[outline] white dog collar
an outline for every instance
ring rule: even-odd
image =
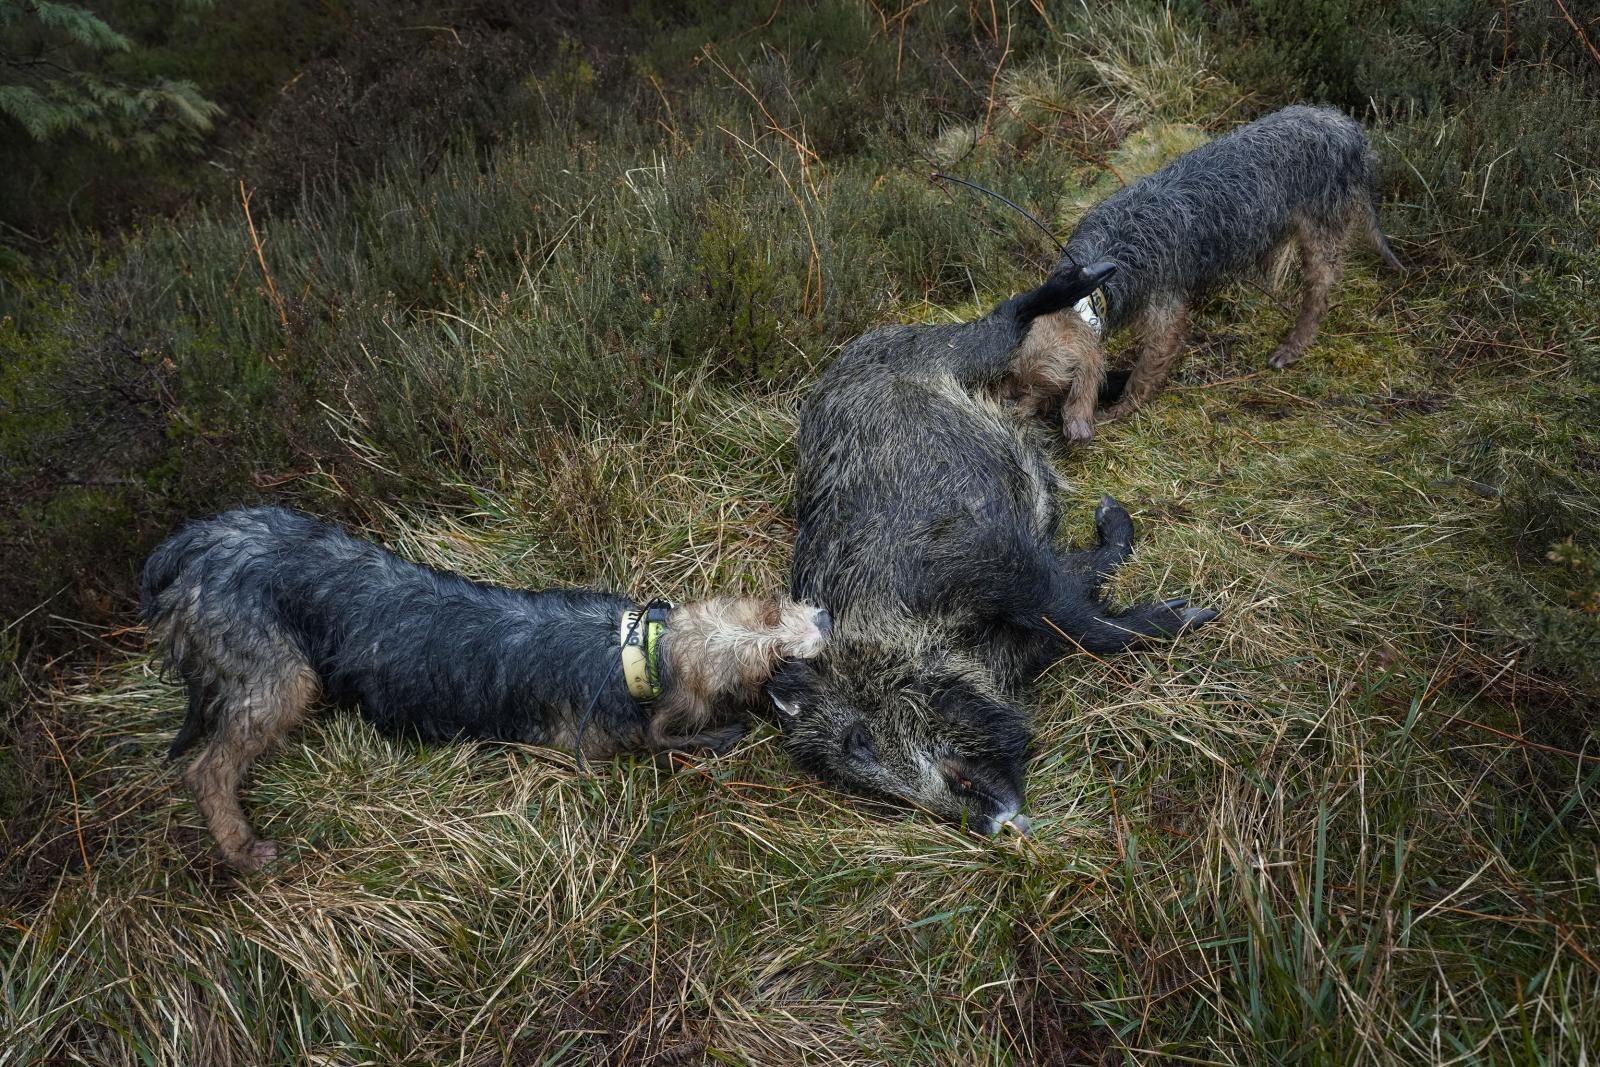
[[[1096,290],[1078,301],[1074,306],[1073,310],[1085,323],[1095,330],[1097,336],[1103,336],[1105,330],[1104,321],[1106,310],[1103,294]]]

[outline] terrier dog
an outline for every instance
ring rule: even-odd
[[[782,665],[768,686],[791,756],[826,781],[851,790],[898,799],[986,833],[1008,825],[1025,830],[1022,777],[1030,731],[1016,698],[1046,666],[1075,648],[1106,654],[1203,624],[1216,614],[1176,599],[1113,613],[1098,596],[1101,584],[1132,551],[1134,527],[1126,511],[1107,497],[1096,513],[1100,546],[1077,554],[1057,547],[1056,479],[1034,427],[997,405],[991,390],[1043,319],[1093,292],[1116,268],[1099,264],[1053,276],[1045,285],[1002,304],[983,320],[959,325],[889,327],[866,334],[849,344],[806,400],[800,422],[796,544],[790,586],[795,595],[827,607],[835,619],[834,636],[819,658]]]
[[[1119,268],[1100,293],[1035,324],[999,394],[1032,415],[1059,403],[1065,437],[1079,443],[1092,437],[1097,400],[1116,399],[1098,418],[1115,419],[1136,410],[1162,387],[1187,338],[1189,309],[1196,300],[1233,277],[1253,271],[1269,271],[1293,243],[1299,250],[1303,291],[1298,321],[1267,361],[1272,368],[1285,368],[1300,359],[1317,334],[1350,237],[1358,231],[1390,268],[1403,269],[1378,226],[1376,158],[1359,124],[1334,109],[1294,105],[1259,119],[1182,156],[1159,171],[1124,188],[1090,210],[1069,239],[1058,272],[1082,263],[1111,262]],[[1106,392],[1104,337],[1126,327],[1137,331],[1139,350],[1129,371]]]
[[[624,752],[723,751],[745,733],[743,714],[761,699],[761,688],[782,659],[817,656],[832,625],[826,613],[778,594],[764,599],[716,597],[673,607],[657,601],[644,610],[620,595],[580,590],[536,592],[486,585],[410,562],[325,522],[280,508],[241,509],[188,525],[156,549],[144,567],[140,607],[151,633],[188,687],[188,715],[170,751],[176,759],[209,730],[209,741],[183,775],[228,863],[252,871],[276,856],[274,843],[256,838],[237,794],[246,769],[276,740],[291,732],[319,699],[358,705],[364,717],[386,731],[435,740],[482,738],[546,745],[601,759]]]

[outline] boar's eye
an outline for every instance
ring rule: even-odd
[[[875,744],[870,734],[862,723],[857,722],[846,731],[842,739],[842,746],[846,755],[853,760],[864,762],[876,762],[877,756]]]
[[[972,794],[975,790],[975,785],[971,778],[956,767],[946,767],[946,776],[950,787],[953,791],[964,794]]]

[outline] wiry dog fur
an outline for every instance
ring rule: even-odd
[[[1057,274],[1043,287],[1006,302],[981,321],[950,326],[896,326],[869,333],[849,345],[814,389],[801,414],[793,593],[832,611],[835,629],[829,647],[815,660],[785,664],[769,685],[789,750],[800,763],[834,785],[904,800],[989,833],[1019,816],[1023,803],[1022,775],[1029,731],[1015,697],[1044,667],[1075,647],[1108,654],[1143,638],[1175,634],[1214,616],[1172,600],[1113,614],[1098,598],[1099,585],[1132,551],[1133,526],[1126,512],[1108,497],[1096,514],[1100,545],[1074,554],[1057,548],[1056,477],[1032,428],[999,406],[988,394],[1042,318],[1084,296],[1114,268],[1103,266]]]
[[[1291,243],[1299,252],[1303,291],[1298,321],[1267,361],[1275,369],[1295,363],[1314,340],[1340,272],[1345,247],[1353,233],[1365,238],[1391,268],[1402,268],[1378,226],[1376,158],[1359,124],[1332,108],[1293,106],[1259,119],[1184,155],[1161,170],[1117,192],[1090,211],[1070,237],[1058,271],[1080,263],[1109,262],[1120,268],[1104,287],[1106,334],[1130,327],[1138,336],[1138,350],[1118,400],[1098,417],[1109,420],[1132,412],[1161,388],[1187,340],[1189,310],[1197,299],[1239,275],[1267,273]],[[1096,399],[1105,376],[1102,336],[1069,309],[1034,328],[1039,343],[1026,346],[1000,392],[1030,414],[1060,404],[1065,435],[1078,442],[1092,436]]]
[[[574,749],[585,712],[582,753],[597,759],[628,751],[723,750],[745,732],[744,717],[781,658],[815,656],[825,642],[826,615],[786,597],[705,599],[674,608],[658,645],[663,695],[646,706],[631,697],[620,665],[619,622],[634,602],[614,594],[577,590],[536,592],[486,585],[419,565],[309,516],[271,507],[240,510],[188,525],[154,551],[143,572],[142,611],[153,636],[188,686],[189,714],[171,750],[176,758],[209,731],[207,743],[183,775],[226,859],[249,870],[274,856],[273,843],[257,839],[238,801],[239,785],[251,762],[298,724],[319,699],[358,705],[364,716],[386,731],[436,740],[479,737]]]

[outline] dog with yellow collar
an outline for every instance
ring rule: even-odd
[[[238,790],[248,768],[271,744],[291,732],[320,700],[350,706],[386,732],[432,740],[489,739],[550,746],[601,759],[628,752],[725,751],[745,733],[748,711],[762,704],[762,687],[782,661],[819,655],[831,630],[827,612],[785,597],[712,597],[676,606],[656,600],[642,608],[621,595],[585,590],[530,591],[483,584],[411,562],[322,520],[278,508],[241,509],[188,525],[155,550],[144,569],[141,608],[152,636],[188,689],[188,715],[170,750],[174,758],[206,738],[183,777],[229,864],[249,871],[273,859],[277,849],[256,836],[240,805]]]

